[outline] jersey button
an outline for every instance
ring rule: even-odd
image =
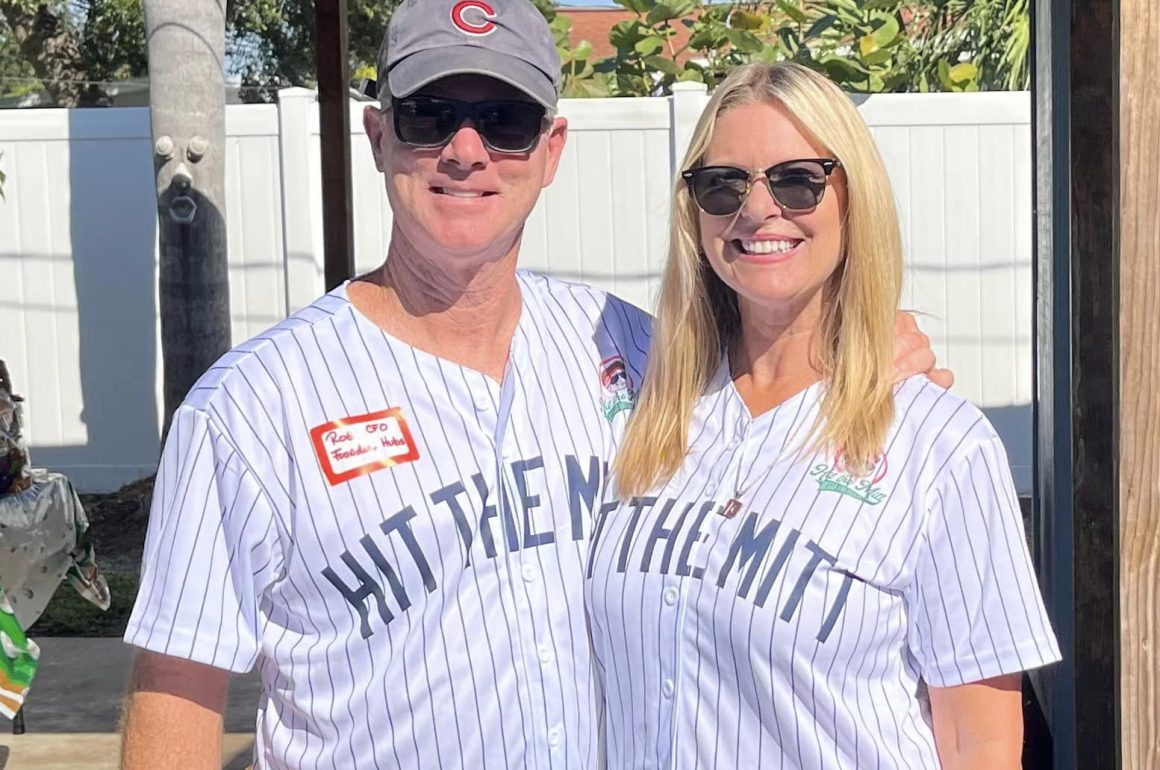
[[[538,652],[538,656],[541,663],[546,664],[550,662],[552,657],[551,649],[547,646],[541,646]]]
[[[559,746],[561,741],[561,734],[559,728],[554,728],[549,731],[548,736],[549,745],[554,748]]]
[[[530,583],[536,581],[536,570],[532,565],[528,564],[523,566],[522,571],[522,576],[525,581]]]
[[[676,587],[669,587],[664,591],[663,598],[665,603],[670,606],[675,605],[678,599],[679,595],[678,591]]]
[[[674,692],[675,686],[673,680],[671,679],[665,679],[662,685],[662,693],[665,698],[671,698]]]

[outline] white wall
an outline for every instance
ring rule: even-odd
[[[0,165],[9,175],[0,209],[0,358],[7,360],[18,389],[28,397],[29,435],[35,462],[69,472],[81,489],[105,490],[152,472],[157,456],[159,360],[155,289],[156,233],[148,112],[133,109],[0,111]],[[957,372],[956,390],[985,408],[1004,436],[1019,488],[1031,488],[1031,108],[1027,93],[993,94],[885,95],[865,98],[859,106],[877,138],[897,193],[907,246],[905,306],[920,311],[939,358]],[[664,257],[671,175],[706,96],[695,90],[657,99],[565,100],[561,110],[570,120],[570,138],[556,181],[543,195],[526,230],[522,258],[524,266],[606,288],[650,308]],[[323,289],[318,116],[313,92],[290,88],[277,106],[227,107],[227,212],[234,340],[257,333],[315,297]],[[361,105],[352,105],[356,265],[362,271],[380,262],[390,227],[390,213],[361,128]]]

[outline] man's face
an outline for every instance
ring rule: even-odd
[[[488,150],[471,121],[464,124],[443,148],[422,149],[403,143],[396,136],[391,111],[368,107],[364,114],[364,122],[378,169],[386,175],[386,187],[396,230],[415,251],[430,260],[453,262],[444,266],[471,269],[509,254],[516,246],[541,190],[553,180],[567,136],[567,121],[557,117],[530,151],[516,155]],[[418,95],[443,97],[471,102],[495,99],[531,101],[523,92],[502,82],[484,76],[462,75],[445,78],[421,90]]]

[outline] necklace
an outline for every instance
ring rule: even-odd
[[[727,519],[733,519],[741,509],[742,505],[742,498],[757,485],[766,478],[772,468],[772,464],[770,464],[755,478],[751,480],[743,487],[739,486],[735,489],[735,493],[726,503],[724,507],[720,509],[720,514]]]

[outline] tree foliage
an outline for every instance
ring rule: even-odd
[[[824,72],[848,90],[864,92],[1014,90],[1028,87],[1030,33],[1027,0],[776,0],[764,2],[707,2],[703,0],[616,0],[637,17],[615,24],[609,35],[615,54],[594,62],[590,43],[569,44],[570,20],[557,14],[551,21],[564,64],[565,90],[568,96],[607,95],[646,95],[668,92],[674,82],[687,79],[714,85],[732,68],[748,61],[794,60]]]
[[[0,0],[0,79],[0,95],[18,95],[44,89],[57,105],[66,107],[99,105],[107,102],[107,93],[101,84],[144,75],[147,69],[143,14],[139,0]]]
[[[1028,0],[766,0],[762,2],[709,2],[705,0],[616,0],[635,17],[615,25],[608,34],[615,53],[597,60],[591,40],[570,44],[571,20],[549,0],[532,0],[548,19],[562,57],[565,94],[570,97],[665,94],[679,79],[715,83],[734,65],[753,60],[796,60],[823,71],[849,90],[865,92],[1011,90],[1028,88],[1030,32]],[[145,75],[144,21],[139,0],[0,0],[0,95],[13,95],[43,88],[62,106],[103,103],[105,96],[99,82]],[[227,70],[240,82],[246,100],[269,102],[280,87],[315,84],[314,0],[229,0],[227,4]],[[348,0],[350,62],[355,76],[372,76],[381,34],[399,0]]]
[[[311,87],[315,84],[314,0],[234,0],[229,4],[227,41],[233,71],[241,77],[244,99],[270,101],[277,89],[295,85]],[[348,0],[348,43],[352,74],[367,75],[372,73],[379,45],[391,14],[402,0]]]

